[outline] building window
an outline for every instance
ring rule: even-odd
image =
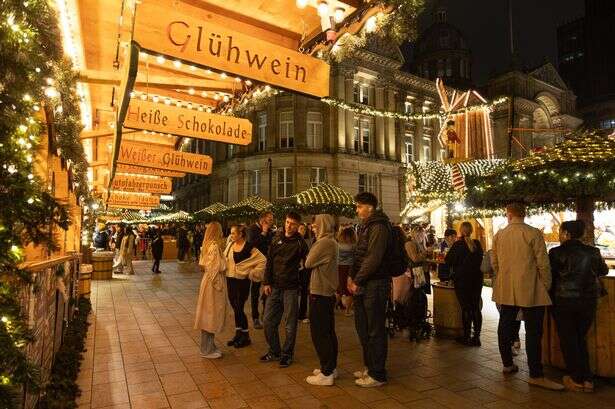
[[[354,117],[354,148],[355,152],[364,153],[370,154],[371,130],[371,120],[367,118]]]
[[[375,194],[376,194],[377,188],[376,183],[377,185],[377,176],[368,174],[359,174],[358,189],[359,193],[365,192],[369,192]]]
[[[426,78],[430,78],[429,67],[427,63],[426,62],[423,66],[423,76]]]
[[[431,139],[430,137],[423,137],[423,159],[424,161],[428,161],[432,160],[432,156]]]
[[[323,141],[323,120],[321,112],[307,112],[307,147],[315,149],[322,149]]]
[[[405,156],[405,162],[406,164],[410,164],[414,159],[414,135],[410,133],[406,133],[405,138],[404,146],[405,146],[404,154]]]
[[[412,114],[414,111],[412,102],[408,101],[406,101],[404,107],[404,112],[407,114]]]
[[[229,144],[228,147],[228,159],[232,159],[234,155],[235,151],[235,145]]]
[[[444,75],[444,60],[442,59],[438,59],[437,62],[437,77],[442,78]]]
[[[326,168],[313,167],[315,168],[311,168],[311,175],[310,179],[311,187],[313,187],[317,186],[322,183],[326,183],[327,181],[327,177]]]
[[[452,60],[449,58],[447,58],[446,61],[446,76],[448,77],[452,77],[453,73],[452,72]]]
[[[460,76],[461,78],[465,78],[465,61],[462,59],[459,60],[460,66]]]
[[[611,118],[611,119],[604,120],[600,122],[600,128],[605,129],[610,129],[615,128],[615,118]]]
[[[447,156],[447,151],[444,149],[440,149],[440,158],[441,160],[445,160],[448,159]]]
[[[266,151],[267,124],[267,112],[258,112],[258,132],[257,147],[257,151]]]
[[[253,196],[254,195],[260,195],[261,172],[260,170],[259,170],[255,170],[250,172],[249,179],[249,195]]]
[[[358,83],[358,82],[354,84],[353,96],[355,103],[359,103],[367,105],[371,105],[370,102],[370,87],[366,84]]]
[[[222,195],[223,203],[228,203],[229,199],[229,183],[228,178],[224,178],[226,179],[223,179],[223,183],[222,190],[223,188]]]
[[[294,120],[292,111],[289,111],[280,113],[279,132],[280,144],[280,148],[294,148]]]
[[[293,195],[293,172],[292,168],[278,168],[277,171],[277,198],[285,198],[289,197]]]

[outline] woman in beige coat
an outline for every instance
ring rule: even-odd
[[[227,289],[225,276],[226,264],[221,251],[221,245],[223,238],[221,225],[217,222],[212,222],[207,227],[202,246],[199,263],[203,276],[200,287],[194,328],[201,330],[201,356],[208,359],[220,358],[222,354],[215,344],[214,339],[215,334],[221,332],[225,326],[227,314]]]

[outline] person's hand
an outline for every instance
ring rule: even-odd
[[[353,281],[351,278],[348,278],[348,280],[347,287],[350,293],[354,295],[358,290],[359,287]]]
[[[263,292],[266,296],[270,296],[272,292],[272,287],[269,285],[264,285],[263,288]]]

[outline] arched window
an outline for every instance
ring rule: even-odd
[[[437,64],[437,76],[439,77],[443,77],[444,75],[444,60],[440,59],[438,59]]]
[[[453,73],[452,66],[452,60],[449,58],[447,58],[446,61],[446,76],[448,77],[452,77]]]

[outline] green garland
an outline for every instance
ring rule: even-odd
[[[41,119],[45,113],[48,119],[56,108],[58,95],[64,109],[55,115],[58,121],[56,132],[58,145],[66,148],[64,159],[70,159],[74,166],[73,175],[77,181],[84,181],[85,161],[77,156],[79,140],[73,129],[78,112],[69,100],[73,94],[68,67],[63,63],[57,22],[53,11],[45,0],[0,0],[2,15],[0,22],[0,257],[0,408],[16,407],[21,386],[27,383],[31,390],[37,390],[40,368],[27,359],[25,346],[33,339],[20,308],[19,293],[24,284],[30,283],[30,273],[18,267],[23,260],[23,247],[29,243],[46,246],[51,250],[57,249],[50,232],[54,224],[67,230],[69,224],[68,213],[50,194],[47,187],[35,174],[34,167],[36,152],[45,123]],[[83,188],[87,188],[87,183],[82,183]],[[70,145],[75,149],[66,149]]]
[[[583,132],[572,136],[565,141],[534,155],[515,161],[487,176],[472,176],[467,179],[468,189],[467,202],[472,206],[492,209],[504,207],[510,201],[524,202],[532,207],[540,207],[544,209],[570,207],[574,201],[583,198],[589,198],[604,202],[606,207],[615,202],[615,137],[602,136],[594,132]]]
[[[85,350],[85,339],[87,335],[89,323],[87,322],[89,314],[91,310],[91,302],[86,298],[80,298],[78,304],[78,310],[70,323],[63,340],[63,343],[55,357],[52,369],[50,381],[45,389],[45,393],[39,403],[38,409],[69,409],[77,407],[76,399],[81,393],[76,381],[78,375],[83,353]]]

